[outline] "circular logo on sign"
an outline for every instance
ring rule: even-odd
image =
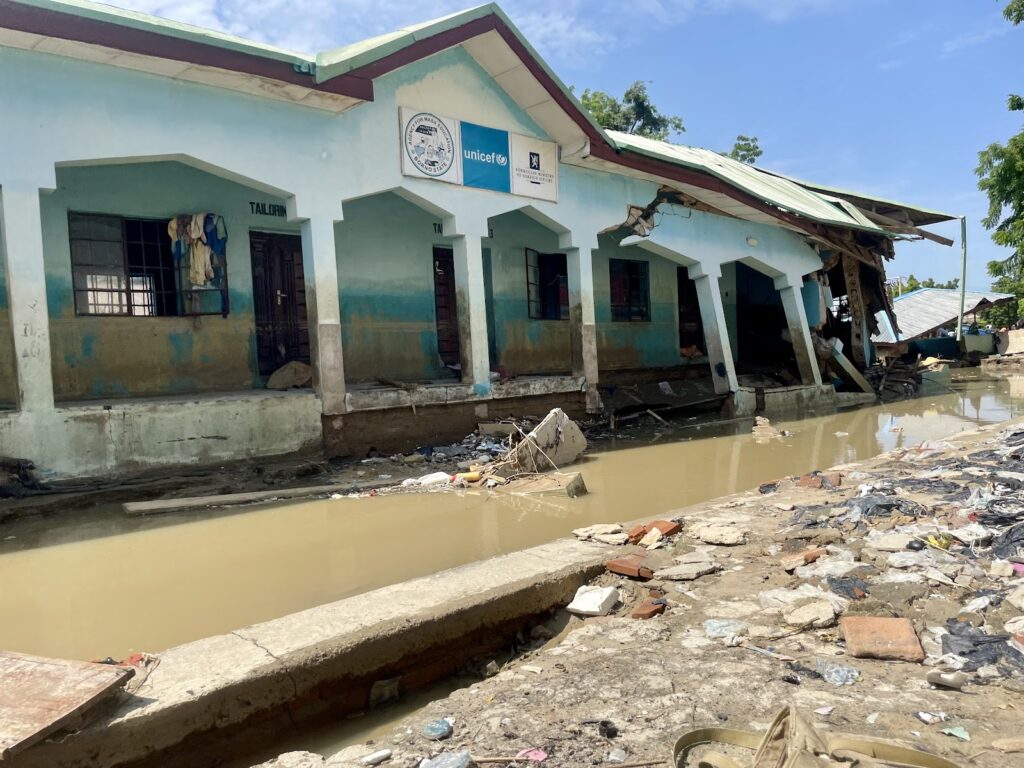
[[[404,139],[406,152],[412,163],[420,172],[432,177],[442,176],[451,169],[455,161],[455,145],[450,131],[441,119],[430,113],[417,113],[406,123]]]

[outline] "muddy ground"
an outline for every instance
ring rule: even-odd
[[[655,579],[643,583],[605,572],[595,583],[619,588],[621,600],[612,615],[590,618],[556,616],[550,625],[563,628],[555,638],[542,626],[524,641],[527,647],[495,675],[432,703],[396,725],[391,735],[323,758],[307,753],[289,753],[272,764],[282,766],[359,765],[362,757],[382,748],[393,751],[386,765],[417,766],[421,760],[441,752],[467,750],[476,758],[510,757],[532,746],[547,752],[546,766],[602,765],[613,760],[670,762],[673,741],[688,729],[717,725],[761,731],[780,707],[790,703],[808,712],[820,729],[898,740],[970,767],[1016,768],[1024,764],[1024,753],[1005,753],[991,746],[995,740],[1024,735],[1024,656],[1006,646],[997,662],[964,666],[969,681],[962,691],[936,688],[925,681],[927,671],[964,663],[948,656],[936,666],[942,651],[940,635],[956,619],[998,637],[1007,621],[1024,613],[1005,598],[1024,582],[1020,574],[1009,575],[985,547],[966,548],[953,541],[950,554],[928,547],[911,568],[892,568],[891,553],[878,551],[867,537],[913,523],[957,530],[979,516],[997,534],[1006,529],[1015,510],[1024,509],[1018,426],[986,428],[925,450],[901,450],[843,470],[839,487],[806,487],[795,478],[782,480],[776,489],[765,488],[662,515],[683,522],[683,533],[647,555],[654,571],[686,553],[704,552],[723,570],[686,583]],[[863,585],[841,614],[908,617],[929,655],[923,664],[850,657],[834,619],[821,628],[791,625],[782,613],[764,608],[760,593],[812,584],[833,595],[824,571],[847,558]],[[845,504],[863,494],[865,486],[901,502],[895,512],[855,522]],[[746,543],[736,546],[711,546],[694,537],[698,524],[716,522],[745,532]],[[833,548],[801,575],[788,573],[781,562],[788,556],[825,543]],[[647,621],[630,618],[630,613],[654,588],[663,589],[668,611]],[[851,685],[834,685],[815,673],[827,662],[853,666],[861,676]],[[739,619],[747,625],[740,638],[709,638],[704,626],[708,619]],[[454,735],[439,743],[423,736],[424,723],[446,716],[454,721]],[[987,595],[992,604],[966,612],[966,603]],[[962,728],[969,741],[942,732]],[[620,523],[633,517],[634,510],[623,509]],[[614,737],[598,721],[613,723]],[[644,551],[628,544],[621,553]],[[934,713],[929,724],[917,713]]]

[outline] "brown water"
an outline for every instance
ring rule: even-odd
[[[712,425],[683,422],[672,431],[637,428],[632,439],[610,440],[580,465],[591,494],[580,499],[526,498],[483,492],[417,494],[282,504],[227,514],[196,513],[130,520],[115,509],[56,519],[16,521],[0,527],[0,642],[1,649],[72,658],[123,657],[134,650],[154,651],[489,556],[514,551],[569,534],[570,529],[594,522],[621,521],[655,514],[749,488],[780,477],[871,457],[881,452],[1016,416],[1023,410],[1019,379],[961,381],[950,394],[777,424],[795,435],[762,445],[751,438],[749,421]]]

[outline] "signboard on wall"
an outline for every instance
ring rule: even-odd
[[[461,133],[463,176],[463,185],[508,193],[511,189],[510,179],[509,140],[508,132],[461,121]]]
[[[538,139],[404,107],[400,109],[402,152],[402,174],[410,176],[434,179],[460,185],[557,202],[558,153],[556,144]]]
[[[512,160],[511,187],[513,194],[553,201],[557,201],[557,148],[555,144],[520,135],[512,134],[511,139],[511,156]]]
[[[459,133],[456,121],[429,113],[401,108],[402,141],[402,171],[405,175],[429,178],[456,184],[461,184],[461,174]]]

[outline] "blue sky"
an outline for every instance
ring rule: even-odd
[[[646,80],[656,104],[666,112],[683,116],[688,129],[676,141],[716,149],[729,149],[737,133],[757,135],[765,152],[758,165],[824,184],[862,191],[968,217],[968,288],[988,289],[986,262],[1003,256],[979,222],[987,208],[973,172],[979,151],[993,141],[1004,141],[1023,126],[1024,115],[1005,110],[1007,94],[1024,92],[1024,26],[1014,28],[1000,16],[1006,0],[649,0],[635,4],[597,0],[509,0],[499,3],[567,83],[621,94],[633,80]],[[115,4],[308,52],[332,48],[467,7],[474,0],[303,0],[118,0]],[[954,249],[923,242],[900,244],[889,275],[948,278],[960,275],[959,222],[931,228],[958,241]]]

